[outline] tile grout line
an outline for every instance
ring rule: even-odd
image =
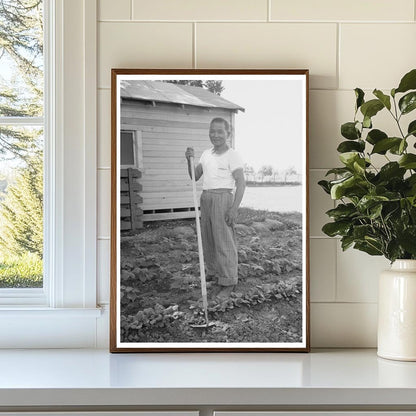
[[[271,22],[271,0],[268,0],[267,3],[267,22]]]
[[[219,20],[221,19],[214,19],[204,20],[200,19],[196,20],[188,19],[145,19],[98,19],[97,23],[165,23],[169,24],[186,23],[246,23],[250,24],[263,23],[296,24],[305,24],[309,25],[322,24],[339,24],[372,25],[396,24],[401,25],[405,24],[412,25],[416,22],[412,20],[394,21],[385,20],[373,21],[361,21],[347,20],[343,21],[337,20],[272,20],[268,21],[268,18],[264,19],[254,19],[250,20],[238,19],[233,20],[229,19]]]
[[[311,304],[319,304],[339,306],[340,305],[376,305],[379,303],[376,301],[373,302],[369,301],[342,301],[338,302],[324,301],[311,301]]]
[[[130,0],[130,20],[133,21],[133,1],[135,0]]]

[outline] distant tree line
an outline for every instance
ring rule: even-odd
[[[282,182],[287,183],[289,178],[295,176],[299,175],[296,169],[292,166],[282,170],[279,170],[271,165],[265,165],[261,166],[257,171],[251,165],[245,164],[244,169],[245,178],[247,182],[251,182],[262,183],[266,181],[271,182]]]

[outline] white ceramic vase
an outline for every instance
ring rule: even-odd
[[[396,260],[391,266],[390,270],[383,271],[380,276],[379,281],[378,324],[378,356],[388,359],[406,361],[416,361],[416,260]]]

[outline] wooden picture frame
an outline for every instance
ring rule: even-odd
[[[308,155],[308,70],[247,70],[113,69],[111,89],[112,144],[111,191],[111,263],[110,352],[268,352],[275,351],[306,352],[310,350]],[[193,147],[197,177],[202,173],[194,192],[185,152],[188,147]],[[243,190],[244,195],[237,211],[235,207]],[[204,200],[199,207],[201,192]]]

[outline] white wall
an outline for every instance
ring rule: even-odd
[[[352,120],[354,109],[354,87],[361,87],[370,93],[375,88],[390,90],[409,69],[416,67],[416,49],[415,0],[182,0],[98,0],[98,107],[99,113],[98,166],[98,296],[100,304],[109,304],[110,225],[110,71],[111,67],[128,68],[309,68],[311,77],[310,104],[310,142],[311,278],[311,331],[313,347],[372,347],[376,345],[377,281],[378,272],[389,265],[385,259],[372,257],[353,251],[342,253],[337,240],[326,238],[320,230],[326,219],[324,212],[334,205],[316,184],[324,175],[325,170],[337,164],[336,144],[340,137],[339,124]],[[106,347],[106,326],[101,332],[101,346]],[[382,118],[380,122],[385,126],[389,121]]]

